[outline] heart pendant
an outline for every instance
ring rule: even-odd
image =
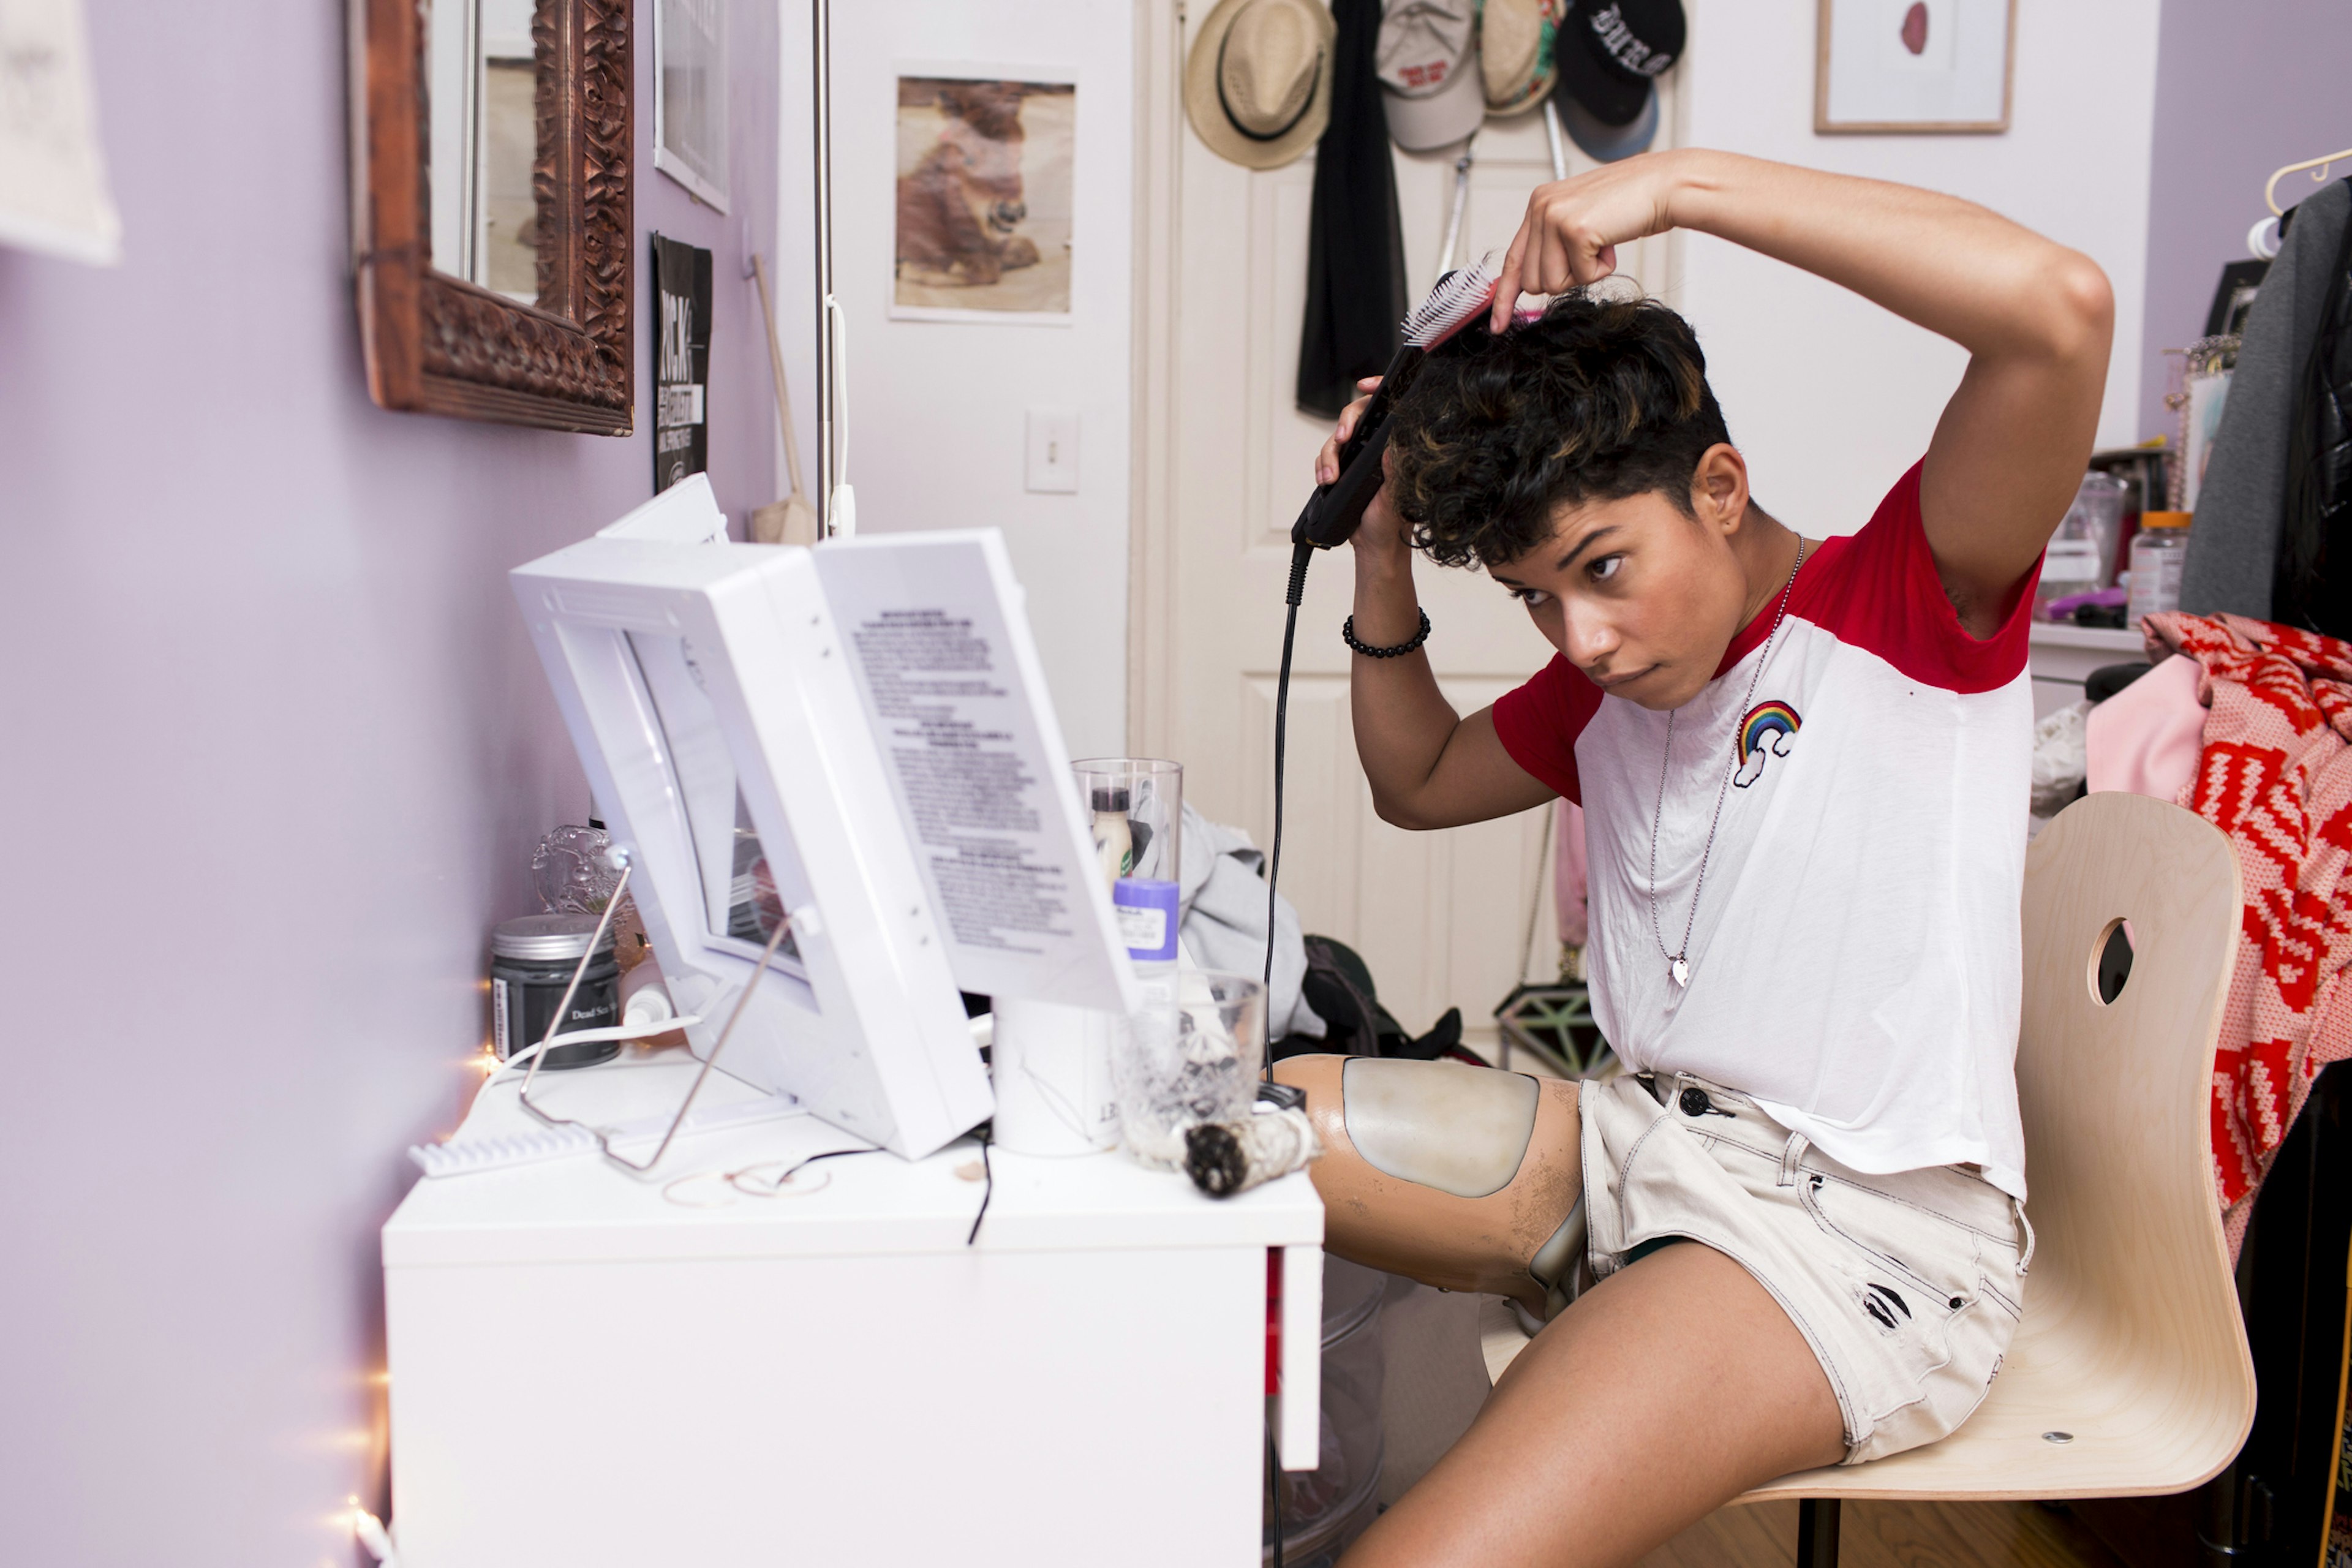
[[[1678,957],[1672,961],[1670,972],[1672,979],[1678,988],[1686,988],[1689,976],[1689,968],[1685,959]]]

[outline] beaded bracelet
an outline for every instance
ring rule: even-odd
[[[1360,642],[1354,634],[1352,614],[1343,621],[1342,637],[1347,646],[1357,654],[1376,658],[1388,658],[1401,657],[1421,648],[1431,634],[1432,626],[1426,612],[1419,611],[1419,626],[1415,635],[1408,641],[1390,647],[1375,647]]]

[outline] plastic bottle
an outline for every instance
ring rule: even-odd
[[[2146,511],[2140,515],[2140,531],[2132,538],[2126,624],[2135,627],[2144,616],[2174,611],[2179,607],[2181,578],[2192,514],[2183,511]]]
[[[1107,885],[1114,887],[1119,879],[1131,874],[1135,858],[1129,790],[1117,787],[1095,787],[1090,792],[1093,839]]]

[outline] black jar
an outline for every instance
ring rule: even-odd
[[[533,1046],[545,1037],[555,1010],[596,932],[600,918],[592,914],[558,913],[524,917],[502,922],[493,931],[491,980],[495,1051],[500,1061]],[[581,980],[559,1034],[610,1027],[619,1024],[618,970],[609,928]],[[583,1067],[613,1059],[622,1049],[618,1039],[554,1047],[545,1054],[544,1066],[551,1070]]]

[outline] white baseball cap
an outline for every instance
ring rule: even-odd
[[[1477,0],[1391,0],[1379,32],[1377,60],[1391,137],[1402,149],[1416,152],[1431,151],[1462,142],[1479,128],[1486,110],[1476,52],[1478,24]]]

